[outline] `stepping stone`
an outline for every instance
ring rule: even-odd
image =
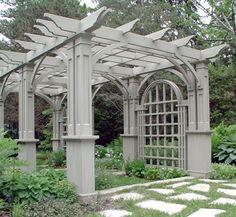
[[[179,182],[181,183],[177,183],[166,186],[167,187],[176,188],[184,186],[189,185],[192,183],[190,182]]]
[[[236,190],[228,189],[219,188],[218,190],[217,188],[217,192],[224,193],[231,196],[236,196]]]
[[[132,215],[132,213],[125,210],[107,210],[100,212],[101,215],[105,217],[123,217]]]
[[[227,204],[225,205],[231,205],[236,206],[236,200],[235,199],[223,198],[224,197],[220,198],[212,202],[211,204],[216,204],[223,205]]]
[[[169,203],[161,201],[151,200],[147,200],[136,204],[136,206],[146,209],[150,209],[155,210],[166,213],[170,215],[175,214],[181,212],[185,207],[186,209],[186,205],[182,205],[173,203]]]
[[[152,191],[165,195],[169,195],[174,193],[175,191],[172,189],[164,189],[158,188],[160,189],[156,188],[152,188],[154,189],[147,189],[151,191]]]
[[[199,179],[199,181],[201,181],[209,183],[223,183],[228,182],[224,180],[220,180],[206,179]]]
[[[188,216],[189,217],[215,217],[217,215],[225,212],[224,210],[216,209],[206,209],[202,208],[197,211]]]
[[[236,188],[236,184],[229,183],[227,184],[222,184],[229,187],[231,187]]]
[[[194,193],[184,193],[179,195],[168,197],[171,199],[177,199],[189,201],[198,200],[205,200],[209,199],[209,198],[203,195],[198,194]]]
[[[112,199],[115,200],[123,199],[124,200],[138,200],[143,198],[144,196],[138,193],[132,192],[128,193],[125,193],[112,196]]]
[[[195,191],[205,192],[209,192],[210,186],[209,184],[195,184],[197,185],[189,186],[188,189]]]

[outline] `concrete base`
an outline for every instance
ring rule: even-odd
[[[57,150],[61,149],[60,144],[60,139],[54,138],[50,141],[52,141],[52,146],[53,152],[57,151]]]
[[[40,140],[33,139],[31,140],[18,140],[18,144],[20,145],[19,159],[25,161],[26,161],[27,165],[20,168],[25,172],[32,172],[36,170],[36,143]]]
[[[67,167],[67,174],[68,180],[74,184],[79,195],[91,195],[95,193],[95,141],[99,136],[66,136],[62,138],[64,138],[66,142]]]
[[[98,197],[98,195],[96,191],[95,193],[87,194],[78,194],[80,203],[86,205],[86,204],[90,204],[95,203]]]
[[[211,173],[211,131],[187,131],[187,145],[188,143],[187,150],[187,169],[190,175],[191,176],[196,177],[200,177],[209,178]]]
[[[123,140],[123,154],[124,160],[128,160],[132,161],[133,160],[138,159],[138,139],[137,135],[126,134],[122,134],[121,136]]]

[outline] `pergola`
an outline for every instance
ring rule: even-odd
[[[36,167],[36,141],[34,131],[34,94],[43,98],[53,107],[53,151],[62,147],[60,126],[63,100],[67,97],[67,108],[68,126],[67,135],[62,138],[66,141],[67,163],[67,173],[69,180],[74,183],[80,196],[86,198],[95,194],[94,155],[94,142],[98,137],[93,135],[93,122],[92,99],[105,82],[113,82],[122,93],[124,101],[124,132],[123,136],[124,158],[130,160],[140,158],[144,159],[149,166],[179,167],[188,170],[190,175],[208,177],[211,170],[211,146],[209,116],[209,99],[208,66],[209,60],[215,58],[226,45],[222,45],[203,50],[198,50],[188,46],[189,41],[195,36],[191,36],[168,42],[162,39],[169,29],[169,27],[145,36],[130,32],[138,19],[116,28],[111,28],[101,25],[110,9],[103,7],[81,20],[73,19],[46,13],[44,15],[46,19],[38,19],[35,27],[41,31],[42,35],[24,33],[32,41],[15,41],[29,52],[24,53],[0,50],[1,87],[0,94],[0,127],[4,127],[4,101],[10,92],[19,92],[19,140],[22,150],[19,157],[29,162],[28,166],[23,169],[29,171],[34,171]],[[168,80],[157,80],[148,85],[144,92],[141,91],[153,75],[161,71],[167,71],[179,77],[187,87],[187,98],[185,99],[177,85],[173,82]]]

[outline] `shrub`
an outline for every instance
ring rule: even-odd
[[[231,165],[223,164],[212,164],[212,169],[211,178],[214,179],[224,179],[222,180],[232,179],[236,178],[236,167]]]
[[[105,171],[103,170],[98,170],[96,171],[95,186],[96,190],[101,190],[109,188],[111,188],[113,183],[113,179],[111,175]]]
[[[103,158],[107,156],[106,155],[108,152],[106,147],[100,145],[96,145],[95,148],[95,157],[99,158]]]
[[[236,135],[236,125],[232,125],[228,126],[224,125],[224,123],[220,123],[216,128],[214,128],[212,135],[212,149],[213,155],[219,152],[218,147],[223,143],[226,138],[232,135]]]
[[[101,159],[96,159],[95,164],[97,169],[102,169],[102,170],[106,169],[111,170],[122,170],[124,163],[124,161],[122,160],[111,158],[103,158]]]
[[[63,149],[59,149],[61,150],[58,150],[54,152],[53,152],[49,155],[48,162],[49,165],[55,167],[64,167],[66,164],[66,154],[64,150]]]
[[[123,147],[122,140],[119,136],[119,138],[114,140],[108,145],[109,149],[111,149],[111,153],[112,157],[116,159],[123,160]]]
[[[126,175],[133,176],[140,178],[143,178],[145,173],[145,162],[142,160],[136,160],[129,162],[130,161],[126,162],[125,168],[125,171]]]
[[[51,197],[57,199],[64,199],[67,201],[75,201],[76,198],[75,189],[66,179],[64,172],[60,171],[56,171],[52,169],[45,169],[35,173],[27,174],[29,173],[24,173],[20,171],[16,171],[12,177],[12,171],[5,173],[4,179],[0,187],[3,197],[7,199],[7,198],[14,197],[15,201],[20,203],[24,202],[28,203],[41,200],[45,198]]]

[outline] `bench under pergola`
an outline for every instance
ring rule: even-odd
[[[30,162],[23,170],[34,171],[36,167],[36,142],[34,130],[34,95],[44,98],[51,106],[53,110],[53,151],[63,147],[61,140],[62,135],[61,124],[63,102],[67,97],[67,135],[62,137],[66,144],[67,162],[67,175],[69,180],[74,183],[80,196],[86,198],[95,194],[94,155],[94,143],[98,136],[93,135],[93,123],[92,100],[101,87],[107,82],[111,82],[123,93],[124,105],[124,122],[123,147],[125,160],[142,159],[150,166],[173,167],[186,169],[193,176],[209,177],[211,170],[211,144],[209,116],[209,93],[208,62],[217,56],[219,52],[227,46],[221,45],[203,50],[198,50],[189,46],[189,42],[194,36],[187,37],[168,42],[163,39],[169,27],[145,36],[130,32],[138,19],[116,28],[107,27],[102,25],[106,15],[110,10],[103,7],[81,20],[73,19],[46,13],[44,15],[46,19],[38,19],[35,27],[41,31],[42,35],[24,33],[31,40],[25,41],[15,40],[28,52],[24,53],[4,50],[0,50],[1,87],[0,92],[0,127],[4,128],[4,101],[10,92],[19,92],[19,142],[22,148],[19,158]],[[158,79],[150,82],[151,78],[160,72],[168,72],[179,78],[185,86],[187,93],[184,97],[181,90],[172,80]]]

